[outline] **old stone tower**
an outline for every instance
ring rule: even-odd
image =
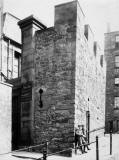
[[[84,25],[84,14],[77,0],[68,3],[55,6],[55,20],[54,27],[48,28],[44,25],[36,18],[34,16],[30,16],[22,20],[18,23],[21,29],[22,35],[22,54],[21,75],[21,79],[14,81],[13,98],[13,102],[15,97],[20,97],[19,104],[20,108],[20,136],[21,142],[32,144],[39,144],[47,140],[50,141],[49,149],[52,151],[65,149],[73,145],[75,126],[82,124],[86,126],[86,113],[90,111],[90,129],[104,126],[105,86],[105,70],[103,57],[100,55],[100,51],[97,43],[94,43],[93,34],[89,26],[90,25]]]

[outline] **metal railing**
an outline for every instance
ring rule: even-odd
[[[50,142],[47,141],[41,144],[36,145],[27,147],[20,149],[5,153],[1,154],[0,155],[0,156],[12,153],[13,155],[15,152],[24,151],[30,151],[35,148],[43,146],[44,149],[43,150],[42,155],[43,153],[42,157],[38,158],[32,158],[30,159],[43,160],[47,160],[47,157],[55,155],[57,155],[64,152],[69,151],[70,151],[71,153],[72,149],[75,149],[75,154],[77,154],[77,150],[81,147],[83,146],[83,147],[87,145],[90,145],[94,143],[96,144],[96,160],[99,160],[99,135],[95,137],[95,141],[89,142],[91,143],[86,143],[79,146],[78,147],[76,146],[73,148],[70,148],[72,147],[62,150],[52,153],[48,153],[48,150],[50,149],[48,149]],[[110,155],[112,155],[112,130],[110,133]],[[104,129],[104,127],[100,127],[100,128],[95,129],[89,132],[94,132],[100,130],[100,129]]]
[[[43,151],[43,156],[37,159],[38,160],[47,160],[47,159],[49,156],[58,155],[63,152],[70,151],[70,153],[72,149],[74,149],[74,148],[71,148],[66,149],[59,151],[58,151],[54,153],[48,154],[48,149],[47,151],[48,147],[47,145],[47,149]],[[90,145],[91,144],[96,143],[96,157],[97,159],[95,160],[99,160],[99,153],[98,140],[98,136],[96,136],[96,141],[90,142],[92,143],[83,144],[77,147],[75,147],[75,155],[76,153],[77,155],[77,152],[78,148],[82,147],[86,145]]]
[[[75,155],[76,153],[77,155],[77,150],[81,147],[86,145],[90,145],[94,143],[96,144],[96,150],[95,148],[96,154],[96,160],[99,160],[99,138],[97,135],[95,138],[95,141],[91,142],[87,144],[79,145],[81,146],[75,147]],[[48,150],[44,150],[43,152],[43,156],[37,159],[38,160],[47,160],[47,157],[59,154],[62,152],[63,152],[74,149],[74,148],[70,148],[57,152],[50,154],[48,154]],[[112,155],[112,132],[110,132],[110,155]],[[48,149],[48,146],[47,147]]]
[[[105,127],[104,125],[103,127],[101,127],[91,130],[90,133],[95,132],[106,128]]]

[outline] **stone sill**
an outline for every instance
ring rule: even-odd
[[[119,110],[119,108],[114,108],[114,110]]]
[[[119,69],[119,67],[116,66],[113,68],[118,69]]]

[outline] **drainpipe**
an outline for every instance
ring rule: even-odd
[[[10,40],[8,40],[7,55],[7,77],[9,80],[9,71],[8,73],[9,69],[9,56],[10,44]]]

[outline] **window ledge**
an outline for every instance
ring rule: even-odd
[[[119,110],[119,108],[114,108],[114,110]]]

